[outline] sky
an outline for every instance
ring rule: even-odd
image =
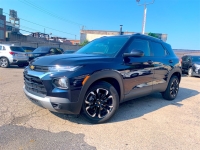
[[[8,22],[9,16],[8,16],[10,8],[16,10],[19,18],[21,18],[20,23],[20,28],[27,31],[34,32],[39,32],[52,33],[53,36],[65,37],[69,39],[80,39],[80,31],[83,27],[88,30],[98,30],[119,31],[120,25],[123,25],[123,31],[138,32],[142,32],[142,26],[144,7],[142,6],[138,6],[136,0],[0,0],[0,8],[3,8],[3,12],[7,13],[6,16]],[[153,4],[147,6],[147,12],[145,32],[160,33],[168,34],[167,43],[171,44],[173,49],[183,49],[200,50],[200,0],[156,0]],[[154,1],[152,0],[140,0],[141,5],[142,3]],[[22,32],[27,34],[29,32]]]

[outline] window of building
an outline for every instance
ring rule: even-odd
[[[4,28],[4,20],[0,20],[0,27],[3,28]]]
[[[4,39],[4,30],[0,30],[0,39]]]

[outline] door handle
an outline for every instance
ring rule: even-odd
[[[148,64],[153,64],[153,61],[152,60],[148,60]]]
[[[173,63],[173,60],[169,60],[169,63]]]

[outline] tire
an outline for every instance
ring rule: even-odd
[[[188,70],[188,75],[189,77],[193,77],[193,70],[191,66]]]
[[[98,123],[102,123],[108,121],[115,113],[119,106],[119,96],[115,88],[110,84],[106,82],[99,82],[90,87],[89,89],[86,93],[83,103],[82,108],[83,114],[87,120],[91,123],[97,124]]]
[[[4,68],[8,68],[10,65],[9,60],[6,58],[4,57],[0,59],[0,67]]]
[[[178,93],[179,89],[179,80],[177,76],[172,76],[169,82],[166,90],[164,90],[166,91],[162,93],[163,98],[167,100],[174,100],[176,97]]]

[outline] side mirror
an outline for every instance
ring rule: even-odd
[[[125,53],[124,52],[123,57],[140,57],[144,56],[144,52],[140,50],[133,50],[129,53]]]

